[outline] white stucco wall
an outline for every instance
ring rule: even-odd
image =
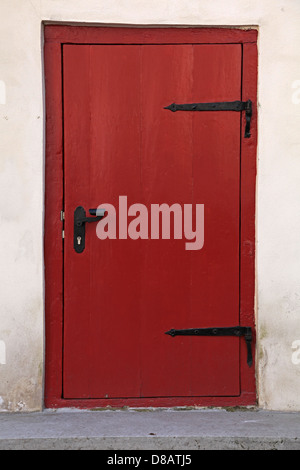
[[[300,0],[130,0],[0,0],[0,215],[1,219],[0,322],[0,410],[38,410],[43,406],[44,314],[43,245],[44,163],[44,119],[42,51],[42,21],[91,23],[95,24],[244,26],[255,25],[259,27],[259,105],[257,215],[256,223],[257,245],[256,260],[257,302],[257,370],[259,405],[264,408],[280,410],[300,410],[300,133]]]

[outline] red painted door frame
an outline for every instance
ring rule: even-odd
[[[251,139],[243,139],[245,121],[241,127],[240,248],[240,325],[255,327],[254,306],[255,278],[255,201],[257,122],[257,30],[252,30],[205,28],[160,28],[86,27],[47,25],[45,29],[45,44],[44,48],[46,99],[46,153],[45,176],[45,229],[44,242],[45,264],[45,326],[46,332],[45,363],[45,407],[62,407],[73,406],[87,408],[102,406],[182,406],[187,405],[210,406],[244,406],[256,403],[255,368],[241,368],[240,381],[240,397],[188,397],[170,399],[165,398],[109,399],[63,399],[62,363],[63,337],[63,248],[61,212],[64,203],[63,184],[63,117],[62,94],[62,44],[192,44],[242,44],[242,100],[251,99],[253,104],[253,114],[251,122]],[[246,363],[246,349],[240,348],[241,363]]]

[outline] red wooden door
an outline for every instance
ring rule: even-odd
[[[240,297],[241,264],[241,232],[243,208],[241,204],[241,148],[244,120],[239,112],[187,112],[173,113],[163,108],[173,102],[182,103],[245,100],[242,91],[242,44],[133,44],[126,44],[64,44],[62,49],[64,157],[64,249],[62,395],[63,399],[146,399],[147,404],[159,397],[172,400],[178,397],[235,397],[241,394],[241,373],[247,366],[244,340],[236,337],[170,337],[164,333],[169,329],[237,326],[240,322],[240,307],[247,304]],[[192,205],[194,217],[196,204],[204,204],[204,245],[198,249],[186,250],[186,240],[172,237],[173,224],[170,239],[151,238],[151,207],[155,204]],[[74,211],[78,205],[86,209],[112,204],[117,210],[117,235],[115,239],[98,240],[95,224],[86,224],[85,250],[78,255],[73,247]],[[118,221],[120,196],[126,196],[128,207],[138,202],[148,209],[148,238],[133,239],[124,229],[124,221]],[[127,224],[134,220],[134,216],[128,215]],[[55,344],[56,336],[51,336],[51,344]],[[47,68],[52,73],[50,59]]]

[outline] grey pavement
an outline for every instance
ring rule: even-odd
[[[0,450],[74,450],[207,450],[300,450],[300,413],[259,410],[255,408],[247,409],[155,409],[88,410],[62,409],[28,413],[0,413]]]

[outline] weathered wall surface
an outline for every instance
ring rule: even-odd
[[[136,25],[170,25],[259,26],[259,107],[257,211],[256,229],[257,237],[256,271],[257,293],[257,370],[259,403],[262,408],[284,410],[300,410],[300,133],[300,4],[299,0],[189,0],[109,0],[0,0],[0,214],[1,218],[0,323],[0,410],[37,410],[43,406],[44,295],[43,274],[44,135],[43,68],[42,45],[43,21]]]

